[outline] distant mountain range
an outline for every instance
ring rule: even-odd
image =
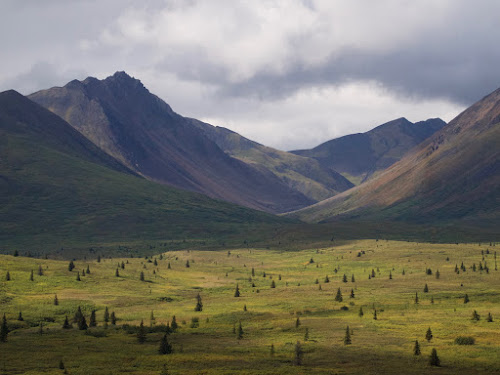
[[[374,178],[361,185],[312,206],[289,215],[310,222],[326,222],[338,220],[392,220],[437,225],[464,224],[483,227],[500,228],[500,88],[467,109],[439,131],[416,147],[402,159]]]
[[[407,152],[446,125],[442,119],[434,119],[413,123],[404,118],[400,118],[378,126],[369,132],[349,135],[328,141],[312,149],[291,151],[295,154],[316,159],[322,167],[333,169],[345,176],[356,185],[369,179],[401,159]]]
[[[187,192],[146,180],[135,172],[100,149],[58,116],[14,91],[0,92],[0,241],[2,249],[11,243],[34,249],[44,246],[69,246],[73,243],[97,243],[108,241],[194,238],[199,239],[224,238],[227,234],[247,233],[248,229],[285,223],[283,218],[210,198],[202,194]]]

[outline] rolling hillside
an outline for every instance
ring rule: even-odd
[[[378,126],[368,132],[349,135],[328,141],[310,150],[299,150],[290,152],[315,159],[325,168],[331,168],[342,174],[356,184],[363,182],[376,175],[398,161],[411,149],[442,128],[446,123],[440,119],[430,119],[422,122],[412,123],[403,117]]]
[[[29,98],[59,115],[104,151],[137,173],[151,180],[183,189],[202,193],[214,198],[220,199],[257,209],[275,213],[301,208],[317,201],[294,189],[293,184],[289,184],[268,169],[258,165],[246,163],[227,154],[197,126],[193,125],[193,120],[184,118],[173,111],[170,106],[147,90],[140,81],[129,76],[123,72],[118,72],[102,81],[90,77],[81,82],[75,80],[62,87],[57,87],[32,94]]]
[[[150,239],[212,239],[247,232],[252,229],[283,223],[283,219],[272,215],[209,198],[197,193],[186,192],[149,181],[137,175],[102,151],[59,117],[13,90],[0,93],[0,242],[4,250],[9,246],[25,246],[31,248],[53,246],[60,247],[76,243],[94,244],[106,241],[124,241]]]
[[[425,141],[400,161],[375,178],[339,195],[302,210],[292,213],[291,217],[297,217],[310,222],[326,222],[340,219],[373,220],[395,220],[427,224],[444,224],[451,223],[496,228],[497,234],[500,223],[500,88],[484,98],[463,112],[442,129]]]
[[[227,154],[257,168],[264,168],[274,174],[289,187],[316,201],[327,199],[354,186],[350,181],[330,168],[323,168],[317,160],[274,149],[250,140],[226,128],[213,126],[196,120],[192,120],[193,124],[203,131],[205,135],[216,143]]]

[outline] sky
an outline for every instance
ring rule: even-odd
[[[142,0],[0,0],[0,91],[14,89],[24,94],[92,76],[102,79],[118,71],[124,71],[140,80],[150,91],[169,103],[176,112],[233,130],[255,141],[284,150],[310,148],[335,137],[369,130],[378,125],[403,116],[413,122],[436,117],[449,121],[471,104],[500,87],[500,28],[498,24],[500,1],[494,0],[344,0]]]

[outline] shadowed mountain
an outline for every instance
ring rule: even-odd
[[[376,175],[398,161],[411,149],[442,128],[446,123],[440,119],[431,119],[413,124],[405,118],[400,118],[379,126],[367,132],[349,135],[328,141],[310,150],[299,150],[290,152],[315,159],[325,168],[331,168],[342,174],[356,185]]]
[[[242,233],[252,228],[283,223],[282,219],[272,215],[209,198],[201,194],[183,191],[146,180],[105,153],[58,116],[14,91],[0,92],[0,243],[4,246],[12,244],[34,247],[45,245],[59,246],[74,243],[98,243],[102,241],[120,241],[161,238],[192,238],[203,239]]]
[[[139,80],[132,78],[123,72],[119,72],[103,80],[88,78],[83,81],[74,80],[63,87],[57,87],[31,94],[29,98],[52,111],[64,119],[104,151],[137,173],[151,180],[183,189],[202,193],[215,198],[270,212],[282,212],[300,208],[311,204],[316,201],[295,190],[275,174],[260,165],[246,163],[227,154],[189,119],[176,114],[166,103],[148,91]]]
[[[324,201],[290,215],[311,222],[320,222],[331,221],[339,218],[363,220],[399,220],[418,223],[435,224],[458,223],[480,227],[496,227],[497,231],[500,226],[500,89],[484,98],[463,112],[442,129],[415,148],[401,160],[376,177],[350,190]]]
[[[289,187],[316,201],[321,201],[355,186],[344,177],[330,168],[323,168],[317,160],[274,149],[250,140],[226,128],[213,126],[196,120],[191,120],[205,135],[216,143],[227,154],[257,168],[265,168],[274,174]]]

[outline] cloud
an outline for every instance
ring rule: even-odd
[[[405,116],[414,121],[439,116],[449,120],[462,109],[500,86],[500,49],[495,48],[500,35],[497,25],[500,3],[494,0],[478,0],[472,4],[465,0],[382,0],[378,1],[286,0],[241,1],[235,0],[152,0],[139,3],[131,0],[84,0],[69,2],[60,0],[19,2],[11,0],[0,3],[0,41],[7,52],[0,63],[0,89],[15,88],[24,93],[64,83],[85,73],[101,78],[123,69],[138,78],[154,93],[166,100],[179,113],[225,125],[263,143],[283,148],[302,148],[354,131],[362,131],[396,117]]]

